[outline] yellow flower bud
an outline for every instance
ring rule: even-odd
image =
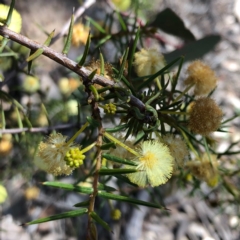
[[[64,158],[65,161],[68,166],[72,167],[77,168],[81,165],[83,164],[83,160],[85,159],[85,154],[84,156],[82,152],[81,152],[79,148],[71,148],[66,154]]]
[[[23,87],[23,90],[29,93],[34,93],[39,90],[40,86],[40,84],[39,79],[33,76],[26,76],[26,78],[24,79],[22,87]]]
[[[218,182],[218,168],[217,170],[218,165],[217,160],[217,156],[212,154],[210,154],[210,160],[207,154],[205,152],[200,159],[200,160],[191,161],[187,162],[186,166],[190,171],[192,175],[199,179],[207,182],[211,187],[215,186]]]
[[[104,107],[104,112],[110,114],[115,114],[117,109],[115,104],[109,103],[110,104],[105,104]]]
[[[135,70],[138,76],[140,77],[154,74],[163,68],[166,64],[164,58],[164,56],[157,50],[153,48],[152,49],[145,50],[147,49],[141,49],[141,51],[135,53],[134,56],[134,64]]]
[[[34,186],[32,187],[30,187],[25,190],[24,195],[27,200],[32,200],[37,199],[38,195],[39,197],[40,189]]]
[[[223,114],[222,110],[220,109],[213,99],[209,98],[200,98],[191,104],[191,108],[189,110],[189,121],[188,126],[190,130],[197,134],[206,135],[210,134],[211,132],[215,131],[219,128]]]
[[[81,44],[85,45],[87,41],[90,29],[89,27],[85,26],[81,23],[78,23],[73,26],[72,41],[73,46],[77,47],[81,45]]]
[[[126,11],[131,5],[131,1],[129,0],[111,0],[115,6],[119,11]]]
[[[168,134],[164,136],[162,136],[161,142],[162,142],[167,145],[173,158],[175,159],[174,164],[174,170],[175,170],[184,166],[184,160],[185,158],[188,154],[188,150],[185,142],[180,138],[175,137],[173,134]]]
[[[119,220],[121,217],[121,211],[118,209],[113,209],[111,212],[111,218],[114,220]]]
[[[214,88],[216,88],[217,83],[217,79],[214,72],[209,66],[198,60],[193,62],[192,62],[187,69],[188,75],[187,79],[183,82],[187,85],[191,85],[193,84],[195,85],[194,92],[195,95],[206,95],[210,93]]]
[[[22,25],[22,19],[20,14],[14,9],[12,15],[11,22],[8,28],[13,31],[17,33],[20,33]],[[0,4],[0,26],[2,26],[4,21],[6,21],[9,9],[9,6],[2,4]],[[0,37],[0,41],[1,41],[3,37],[1,35]]]

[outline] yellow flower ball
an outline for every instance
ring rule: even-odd
[[[188,75],[187,79],[184,81],[185,85],[190,85],[194,84],[194,94],[197,95],[206,95],[216,88],[217,83],[217,79],[214,72],[209,66],[198,60],[193,62],[192,62],[187,69]]]
[[[14,9],[12,15],[11,22],[8,28],[13,31],[17,33],[20,33],[22,26],[22,19],[20,14]],[[6,21],[9,9],[9,6],[2,4],[0,4],[0,25],[2,26],[5,21]],[[0,36],[0,40],[2,40],[2,36]]]
[[[137,151],[140,155],[134,159],[138,164],[136,168],[139,172],[127,174],[127,176],[131,182],[136,184],[141,187],[145,187],[149,183],[153,187],[155,187],[165,183],[169,180],[172,174],[173,168],[173,162],[174,160],[170,153],[170,151],[168,147],[162,143],[156,140],[152,141],[148,140],[150,141],[145,141],[141,143],[139,149],[138,147]],[[134,168],[131,166],[126,166],[126,168]]]
[[[30,187],[25,190],[24,195],[27,200],[32,200],[37,199],[40,193],[40,189],[38,187],[34,186],[32,187]]]
[[[87,41],[90,29],[89,27],[85,26],[81,23],[78,23],[73,26],[72,41],[72,45],[76,47],[80,46],[81,44],[85,45]]]
[[[163,136],[162,137],[161,142],[162,142],[167,145],[173,158],[175,159],[174,164],[174,170],[181,168],[184,166],[184,160],[185,158],[188,154],[188,150],[185,142],[182,138],[178,138],[172,134],[168,134]]]
[[[119,220],[121,217],[121,211],[118,209],[113,209],[111,212],[111,218],[114,220]]]
[[[221,121],[223,114],[222,110],[220,109],[213,99],[209,98],[200,98],[193,102],[193,103],[188,111],[189,115],[189,119],[188,126],[190,130],[197,134],[201,134],[201,135],[205,136],[218,129],[221,123]]]
[[[12,141],[12,135],[10,134],[3,134],[2,138],[0,140],[0,156],[7,156],[10,152],[11,151],[13,146]]]
[[[77,145],[73,143],[69,144],[66,143],[67,136],[63,136],[62,134],[58,133],[52,133],[47,139],[45,142],[40,142],[38,149],[37,157],[35,161],[36,165],[43,170],[56,176],[61,175],[68,175],[72,173],[72,171],[77,167],[70,167],[65,160],[65,157],[68,151],[74,147],[77,147]]]
[[[135,70],[138,76],[141,77],[154,74],[160,70],[166,65],[164,57],[159,51],[153,48],[151,49],[142,49],[134,54],[134,64]]]
[[[8,195],[6,189],[3,185],[0,184],[0,204],[1,204],[6,201]]]
[[[40,84],[39,79],[33,76],[27,76],[23,81],[22,88],[23,86],[23,90],[29,93],[34,93],[39,90],[40,86]]]
[[[111,0],[112,2],[119,11],[124,11],[128,10],[131,5],[131,1],[129,0]]]
[[[211,186],[212,187],[217,185],[218,181],[218,171],[217,166],[218,168],[217,156],[212,154],[210,154],[210,160],[207,153],[206,153],[201,156],[200,160],[196,160],[187,162],[186,166],[190,171],[192,175],[199,179],[207,182],[209,186]]]

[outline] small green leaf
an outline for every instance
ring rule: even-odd
[[[80,202],[74,205],[74,207],[85,207],[89,205],[89,200],[81,202]]]
[[[92,218],[93,219],[98,223],[104,228],[109,231],[111,231],[111,229],[108,224],[104,221],[94,212],[90,212],[89,214]]]
[[[123,73],[124,69],[126,65],[127,58],[128,58],[129,49],[128,47],[124,53],[121,66],[120,65],[120,69],[117,77],[118,80],[121,80]]]
[[[97,72],[97,69],[95,69],[95,70],[91,72],[91,73],[88,77],[90,81],[93,79]]]
[[[141,205],[154,208],[165,209],[165,208],[157,204],[149,202],[143,201],[136,199],[130,198],[126,196],[112,194],[110,193],[99,191],[98,192],[98,196],[108,199],[113,199],[113,200],[126,202],[138,205]]]
[[[114,175],[112,176],[116,175],[121,174],[126,174],[138,172],[140,170],[134,169],[109,169],[103,168],[99,170],[99,175]]]
[[[125,159],[112,155],[105,153],[104,154],[103,152],[102,157],[107,159],[108,160],[112,161],[113,162],[124,164],[126,165],[137,166],[137,163],[129,160]]]
[[[87,57],[89,50],[90,46],[91,38],[90,32],[89,31],[88,37],[84,51],[83,56],[82,55],[81,59],[78,64],[79,67],[83,66]]]
[[[98,48],[106,42],[112,38],[112,35],[107,35],[107,36],[101,39],[96,46],[96,48]]]
[[[105,67],[104,64],[105,66],[104,59],[104,58],[101,52],[100,53],[100,75],[104,76],[105,74]]]
[[[36,51],[32,51],[31,50],[30,55],[26,60],[27,62],[32,61],[40,56],[43,52],[44,51],[43,48],[40,48]],[[54,35],[55,31],[54,29],[49,35],[43,45],[48,46],[49,46]]]
[[[6,22],[6,26],[8,27],[10,25],[13,11],[14,9],[15,4],[15,0],[12,0],[10,6],[7,17]]]
[[[44,52],[43,48],[40,48],[36,51],[26,59],[27,62],[32,61],[37,58]],[[32,52],[31,50],[30,55]]]
[[[104,34],[106,33],[106,32],[96,21],[89,17],[86,17],[87,20],[100,32]]]
[[[40,218],[40,219],[25,223],[20,226],[27,226],[29,225],[42,223],[56,220],[68,218],[80,216],[85,214],[89,211],[88,210],[87,208],[82,208],[84,209],[77,210],[66,212],[59,214],[51,216],[44,218]]]
[[[72,35],[74,22],[74,14],[72,14],[71,19],[70,25],[69,28],[67,38],[62,52],[65,56],[67,54],[71,46]]]
[[[72,184],[68,184],[59,182],[44,182],[43,185],[52,187],[57,188],[66,189],[64,190],[79,192],[85,194],[91,194],[93,192],[93,188],[89,187],[83,187],[76,185]]]
[[[96,102],[97,101],[99,100],[99,95],[97,89],[93,86],[95,85],[90,85],[89,88],[93,94]]]
[[[3,51],[8,42],[8,38],[3,37],[3,38],[0,42],[0,53]]]
[[[132,67],[134,56],[136,49],[138,40],[140,36],[140,29],[139,27],[135,37],[132,48],[130,48],[130,52],[128,64],[128,75],[131,76]]]
[[[98,183],[98,190],[102,190],[110,192],[114,191],[118,191],[114,188],[101,183]]]
[[[194,35],[191,32],[191,31],[186,28],[183,21],[182,20],[178,15],[169,8],[167,8],[161,12],[158,13],[154,21],[150,24],[148,25],[150,26],[159,28],[165,32],[179,37],[185,40],[194,41],[195,39]]]
[[[123,30],[123,31],[127,31],[127,27],[123,19],[121,14],[118,12],[116,12],[118,19],[119,22]]]
[[[105,131],[108,132],[117,132],[121,130],[126,129],[128,126],[128,124],[122,124],[124,125],[120,125],[116,127],[112,128],[106,128]]]
[[[93,117],[89,116],[87,116],[86,119],[90,124],[90,125],[94,127],[98,127],[99,126],[99,122],[94,119]]]
[[[108,149],[112,148],[116,149],[116,144],[113,142],[108,142],[110,143],[103,144],[101,147],[102,150],[110,150]]]

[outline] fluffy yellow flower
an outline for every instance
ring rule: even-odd
[[[91,71],[93,71],[97,70],[97,72],[95,73],[100,74],[101,72],[101,64],[100,60],[94,60],[90,61],[90,63],[86,65],[86,68]],[[113,74],[112,65],[109,63],[105,62],[104,65],[104,77],[105,77],[111,80],[113,78]]]
[[[11,22],[8,28],[13,31],[19,33],[20,33],[22,25],[22,19],[20,14],[14,9],[12,15]],[[0,26],[2,26],[4,21],[6,21],[9,9],[9,6],[2,4],[0,4]],[[2,36],[0,36],[0,40],[2,40]]]
[[[154,74],[160,70],[166,65],[165,63],[164,56],[157,50],[153,48],[151,49],[145,50],[147,49],[141,49],[141,51],[135,53],[134,56],[134,64],[135,70],[138,76],[140,77],[148,75]]]
[[[78,23],[73,26],[72,41],[73,46],[77,47],[81,45],[82,44],[84,44],[85,45],[87,41],[90,29],[88,28],[90,27],[85,26],[81,23]]]
[[[129,0],[111,0],[117,9],[121,11],[126,11],[131,5],[131,1]]]
[[[188,110],[189,116],[189,121],[188,126],[190,130],[197,134],[206,135],[210,134],[211,132],[215,131],[219,128],[223,114],[222,110],[220,109],[213,99],[209,98],[200,98],[198,99],[192,103],[190,109]]]
[[[67,136],[63,136],[62,134],[58,133],[52,133],[48,138],[46,142],[41,142],[38,147],[38,154],[37,154],[39,158],[37,159],[36,163],[39,167],[47,172],[52,174],[56,176],[61,175],[68,175],[72,173],[72,172],[77,166],[73,164],[72,165],[68,164],[70,158],[69,153],[71,154],[71,150],[79,147],[73,143],[73,142],[69,144],[66,142]],[[67,161],[66,159],[65,157],[67,157]]]
[[[189,66],[187,70],[189,76],[187,78],[184,82],[186,85],[190,85],[194,84],[195,85],[194,92],[195,95],[206,95],[210,93],[214,88],[216,88],[217,83],[217,79],[214,72],[209,66],[198,60],[193,62],[192,62]]]
[[[13,146],[12,141],[12,135],[10,134],[3,134],[1,139],[0,140],[0,156],[7,156],[10,152],[11,151]]]
[[[150,141],[145,141],[141,143],[139,148],[135,151],[140,155],[133,160],[138,162],[136,169],[140,170],[139,172],[127,174],[127,176],[131,182],[136,184],[141,187],[145,187],[149,183],[153,187],[158,186],[167,182],[172,175],[173,167],[173,159],[167,146],[160,142],[155,140],[154,141],[148,140]],[[131,166],[125,166],[128,168],[134,168]]]
[[[34,93],[39,90],[40,86],[40,84],[39,79],[33,76],[27,76],[24,80],[22,86],[24,91],[28,92],[29,93]]]
[[[186,167],[189,169],[193,176],[194,176],[199,179],[207,182],[209,186],[213,187],[217,185],[218,181],[218,171],[217,169],[218,165],[217,160],[217,156],[212,154],[210,154],[210,160],[207,154],[206,153],[204,153],[200,160],[191,161],[187,162]]]
[[[37,199],[40,193],[40,189],[38,187],[34,186],[27,188],[24,193],[25,198],[28,200],[32,200]]]
[[[180,167],[183,167],[185,158],[188,154],[188,150],[185,141],[184,142],[181,138],[177,138],[172,134],[168,134],[164,136],[163,135],[161,141],[168,146],[169,149],[171,154],[175,160],[174,167],[174,169],[176,169]]]

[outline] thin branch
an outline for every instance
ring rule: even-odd
[[[70,128],[77,127],[77,124],[61,124],[59,125],[46,127],[30,128],[20,128],[4,129],[0,130],[0,134],[10,133],[11,134],[15,134],[25,132],[30,132],[34,133],[39,132],[47,133],[53,130],[69,129]]]
[[[74,22],[76,22],[76,21],[86,10],[87,9],[97,1],[95,0],[87,0],[84,4],[77,9],[74,14]],[[70,22],[71,22],[71,18],[69,18],[69,19],[64,25],[62,28],[61,32],[60,32],[52,39],[51,44],[52,44],[58,40],[60,38],[65,35],[68,30]]]
[[[65,67],[71,70],[80,76],[84,79],[88,79],[88,78],[91,73],[92,72],[82,66],[78,66],[78,64],[70,59],[68,57],[61,53],[57,52],[50,48],[43,45],[24,36],[16,33],[4,26],[0,26],[0,35],[10,39],[30,49],[35,51],[40,48],[43,49],[43,55],[44,55]],[[109,86],[114,88],[115,84],[115,82],[101,75],[96,74],[92,80],[91,79],[91,83],[95,83],[105,87],[105,86]],[[141,100],[137,98],[130,94],[129,99],[130,97],[129,104],[138,108],[142,112],[146,111],[145,110],[145,105]]]

